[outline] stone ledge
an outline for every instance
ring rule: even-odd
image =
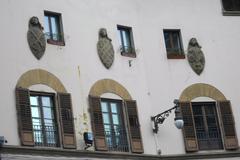
[[[197,159],[204,159],[223,158],[227,158],[240,157],[240,152],[239,150],[235,151],[217,152],[207,153],[193,153],[189,154],[169,155],[160,156],[156,155],[138,154],[121,153],[99,152],[95,151],[73,150],[62,149],[56,148],[41,148],[14,146],[3,146],[5,147],[1,148],[1,153],[4,154],[26,155],[39,156],[61,157],[61,156],[65,157],[88,158],[111,159],[118,159],[139,160],[157,160],[161,159],[170,160],[176,160]]]

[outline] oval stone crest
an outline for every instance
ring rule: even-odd
[[[108,37],[107,32],[105,28],[101,28],[99,31],[99,40],[97,44],[97,48],[98,54],[100,58],[100,59],[104,66],[108,69],[112,66],[114,59],[114,51],[113,46],[111,42],[111,39]]]
[[[40,23],[38,18],[36,17],[31,17],[29,21],[29,29],[27,35],[28,43],[31,51],[35,57],[39,60],[44,54],[46,47],[46,40],[43,32],[43,28]]]
[[[201,49],[201,47],[198,43],[196,38],[191,38],[188,45],[188,54],[187,52],[188,61],[191,67],[196,74],[200,75],[202,72],[204,68],[205,64],[205,58],[203,53]]]

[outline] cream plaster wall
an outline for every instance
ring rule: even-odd
[[[19,145],[14,90],[20,76],[27,71],[40,68],[49,72],[55,76],[61,81],[68,92],[72,94],[72,100],[76,129],[78,149],[83,147],[82,130],[91,130],[88,111],[88,95],[91,88],[99,79],[111,79],[116,81],[126,88],[133,99],[137,101],[145,154],[156,154],[155,140],[151,128],[150,116],[157,114],[173,106],[173,100],[180,97],[183,90],[194,83],[204,83],[212,85],[221,91],[227,99],[231,100],[235,118],[238,137],[240,137],[240,117],[239,98],[240,92],[238,64],[240,35],[240,25],[239,16],[222,16],[220,0],[153,0],[149,1],[145,0],[73,0],[23,0],[19,1],[13,0],[0,0],[0,6],[1,28],[0,32],[1,38],[0,71],[1,75],[0,82],[1,88],[0,93],[1,97],[0,118],[0,134],[6,137],[9,145]],[[43,25],[44,10],[62,13],[64,31],[66,46],[61,47],[47,44],[45,55],[38,61],[32,54],[28,46],[26,36],[28,28],[28,21],[31,16],[37,16]],[[182,60],[167,60],[163,36],[163,29],[181,29],[184,50],[186,51],[189,38],[196,37],[202,47],[206,62],[205,68],[201,76],[197,76],[191,69],[186,59]],[[173,124],[174,115],[172,113],[161,127],[156,139],[163,154],[178,154],[185,153],[182,135],[181,131],[176,129]],[[98,38],[98,30],[101,26],[107,28],[108,35],[112,40],[115,51],[115,59],[112,67],[108,70],[104,68],[97,54],[96,45]],[[132,26],[135,46],[137,50],[137,58],[122,57],[119,52],[119,46],[116,24]],[[129,61],[133,64],[130,68]]]

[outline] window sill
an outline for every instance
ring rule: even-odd
[[[240,11],[227,11],[223,10],[222,14],[223,12],[223,16],[240,16]]]
[[[65,46],[65,42],[63,41],[56,41],[51,39],[47,39],[47,43],[49,44],[61,46]]]
[[[170,59],[185,59],[185,54],[179,54],[173,53],[175,54],[171,53],[167,53],[167,58]]]
[[[134,58],[136,58],[136,53],[134,52],[121,52],[121,55],[124,56]]]

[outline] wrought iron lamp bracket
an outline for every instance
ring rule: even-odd
[[[159,114],[155,116],[152,116],[151,119],[153,121],[154,125],[153,132],[156,133],[157,133],[159,128],[158,125],[159,124],[163,124],[163,123],[168,116],[169,118],[169,116],[172,111],[173,110],[178,106],[174,106],[174,107]]]
[[[172,111],[173,110],[178,108],[179,107],[178,105],[179,101],[178,100],[174,100],[174,102],[175,106],[161,113],[151,117],[151,121],[153,121],[153,132],[156,133],[157,133],[159,129],[158,124],[163,124],[163,123],[168,116],[169,118],[169,116]]]

